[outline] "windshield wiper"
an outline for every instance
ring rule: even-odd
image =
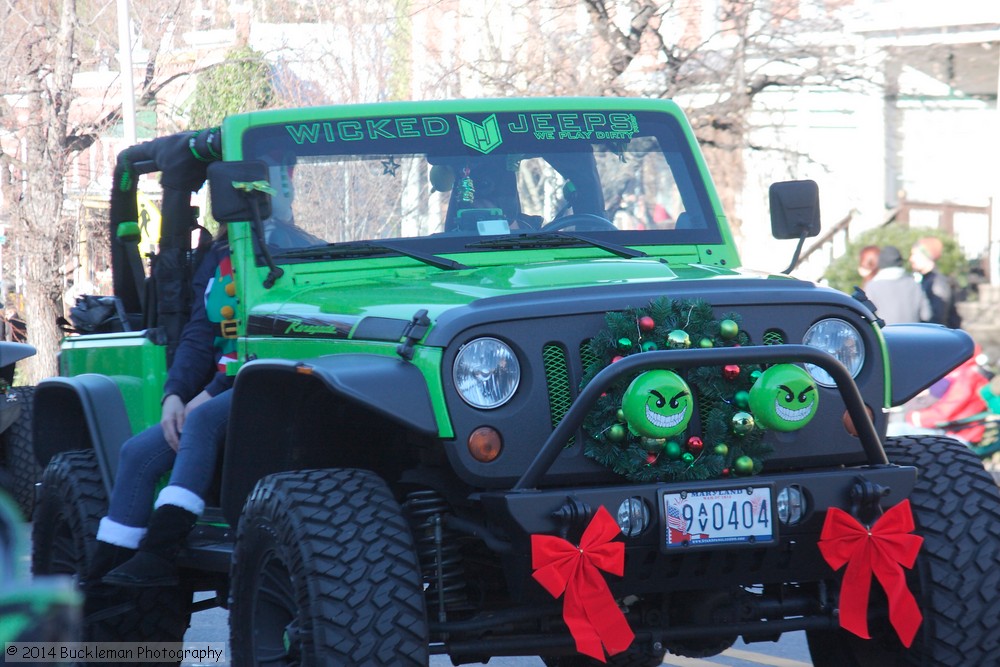
[[[603,250],[623,258],[641,258],[650,256],[645,252],[624,246],[595,239],[584,234],[561,232],[547,232],[525,233],[467,244],[466,248],[490,248],[523,249],[577,245],[581,243]]]
[[[432,254],[419,252],[393,243],[382,241],[376,242],[364,241],[333,243],[328,245],[286,250],[275,254],[275,257],[286,259],[311,259],[361,257],[382,254],[389,252],[405,256],[435,267],[447,270],[469,269],[470,267],[459,262]]]

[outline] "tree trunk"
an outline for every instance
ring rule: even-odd
[[[78,64],[74,54],[77,20],[75,0],[62,0],[58,31],[52,40],[51,72],[40,70],[37,74],[37,91],[28,96],[34,122],[26,131],[23,161],[26,165],[20,201],[14,205],[20,227],[25,233],[23,246],[26,264],[25,319],[29,341],[38,352],[24,364],[25,381],[33,385],[43,378],[57,373],[57,355],[61,335],[55,320],[62,312],[63,279],[61,271],[67,257],[67,249],[74,245],[73,228],[63,217],[65,175],[68,157],[67,141],[69,108],[73,97],[72,80]]]

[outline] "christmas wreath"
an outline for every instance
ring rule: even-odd
[[[633,481],[695,481],[730,476],[747,476],[759,473],[772,448],[764,442],[766,428],[789,431],[803,427],[817,411],[818,397],[814,382],[804,369],[787,363],[770,366],[729,364],[685,369],[659,369],[640,373],[614,384],[601,397],[584,421],[586,455]],[[586,369],[583,386],[608,365],[626,356],[661,349],[729,347],[753,345],[737,313],[726,313],[716,320],[711,305],[701,300],[675,300],[663,297],[646,307],[606,314],[606,328],[589,342],[593,363]]]

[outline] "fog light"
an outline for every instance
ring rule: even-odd
[[[480,462],[486,463],[491,462],[498,457],[502,449],[502,441],[499,433],[491,427],[484,426],[478,428],[470,434],[467,445],[470,452],[474,459]]]
[[[648,506],[642,498],[636,497],[632,497],[623,501],[618,508],[616,518],[617,523],[622,533],[627,537],[635,537],[641,534],[648,527],[650,519],[650,512]]]
[[[805,512],[805,501],[801,488],[796,485],[782,488],[777,497],[777,510],[779,521],[784,524],[789,525],[795,525],[801,521]]]

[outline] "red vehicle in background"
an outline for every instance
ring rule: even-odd
[[[977,345],[976,354],[929,388],[924,395],[913,400],[916,404],[927,406],[909,410],[906,414],[907,425],[925,429],[936,429],[963,440],[982,458],[987,458],[1000,450],[1000,376],[995,376],[986,366],[987,359]]]

